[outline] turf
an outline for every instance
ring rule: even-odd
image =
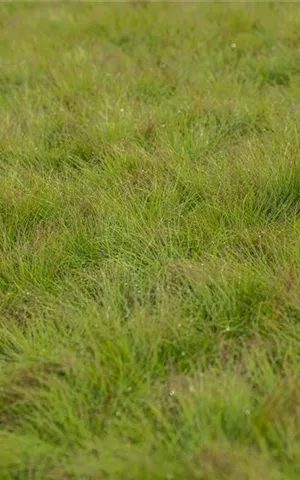
[[[300,276],[299,272],[300,250],[300,3],[148,3],[135,1],[124,3],[1,3],[0,8],[0,372],[0,480],[115,480],[298,480],[300,475]]]

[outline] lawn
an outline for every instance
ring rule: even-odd
[[[134,1],[119,3],[1,2],[0,8],[0,480],[298,480],[300,476],[300,31],[300,3],[150,3]]]

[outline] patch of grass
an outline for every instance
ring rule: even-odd
[[[300,476],[299,440],[300,262],[299,57],[300,6],[292,3],[159,3],[132,1],[119,4],[17,3],[0,4],[0,352],[0,461],[1,479],[24,479],[231,480],[296,480]]]

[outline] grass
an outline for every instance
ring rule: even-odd
[[[299,272],[300,250],[300,96],[300,5],[295,3],[148,3],[138,1],[123,3],[1,3],[0,8],[0,103],[1,107],[0,142],[0,476],[1,480],[68,480],[72,479],[173,480],[297,480],[300,474],[300,277]]]

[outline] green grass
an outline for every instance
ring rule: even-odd
[[[300,3],[33,3],[1,3],[0,8],[0,449],[0,480],[107,480],[298,480],[300,475],[300,132]]]

